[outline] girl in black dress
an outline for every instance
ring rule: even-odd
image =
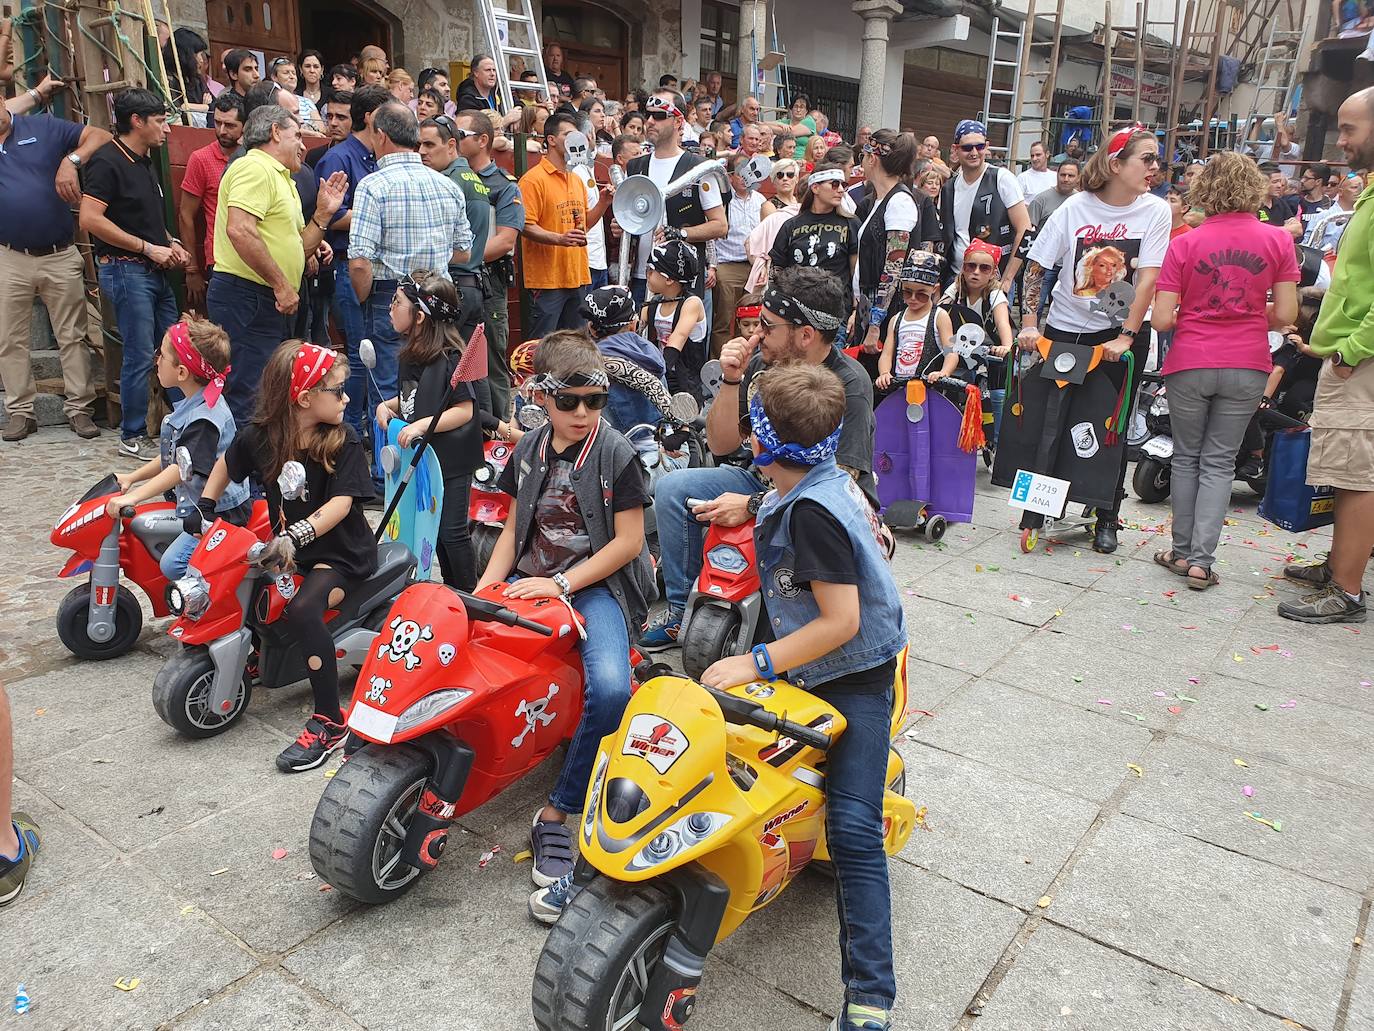
[[[272,354],[262,376],[256,414],[218,461],[206,485],[201,507],[217,499],[227,484],[249,477],[264,490],[276,536],[258,561],[273,572],[301,571],[304,579],[282,615],[302,649],[314,695],[314,713],[297,739],[278,756],[277,765],[284,773],[314,769],[342,744],[347,733],[340,706],[335,648],[324,619],[326,610],[337,607],[349,590],[377,571],[377,550],[362,505],[375,496],[366,453],[353,428],[344,423],[348,362],[336,352],[297,340],[287,340]]]

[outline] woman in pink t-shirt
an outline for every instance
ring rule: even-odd
[[[1267,331],[1293,323],[1298,311],[1297,286],[1299,275],[1293,239],[1284,229],[1259,222],[1254,213],[1268,197],[1268,180],[1249,157],[1225,151],[1212,156],[1188,192],[1189,202],[1207,215],[1200,227],[1171,241],[1157,284],[1151,323],[1156,330],[1175,332],[1163,366],[1175,449],[1171,462],[1173,522],[1172,548],[1155,554],[1155,561],[1187,579],[1190,588],[1203,590],[1219,581],[1212,567],[1231,492],[1237,454],[1272,367]]]

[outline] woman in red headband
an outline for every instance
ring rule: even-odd
[[[1149,352],[1150,332],[1146,317],[1169,242],[1172,220],[1168,204],[1150,193],[1151,178],[1161,159],[1155,134],[1137,124],[1117,131],[1088,162],[1082,175],[1082,191],[1068,198],[1041,227],[1029,254],[1024,280],[1023,327],[1017,340],[1023,349],[1033,350],[1042,333],[1036,324],[1045,270],[1059,266],[1062,270],[1055,283],[1044,333],[1050,340],[1103,346],[1105,361],[1088,376],[1108,376],[1115,394],[1123,388],[1130,368],[1142,372]],[[1116,550],[1120,503],[1124,496],[1126,449],[1122,447],[1114,505],[1098,510],[1093,549],[1107,554]],[[1131,367],[1120,360],[1128,350],[1134,356]],[[1015,421],[1002,430],[1015,432]]]
[[[217,464],[205,489],[202,506],[208,506],[229,481],[249,477],[264,490],[277,536],[259,561],[278,571],[300,570],[304,578],[282,617],[301,646],[314,696],[314,711],[300,736],[277,757],[278,768],[287,773],[317,768],[344,741],[346,729],[340,707],[334,643],[324,621],[325,611],[339,604],[350,589],[377,570],[377,549],[362,506],[375,495],[366,453],[353,428],[344,424],[348,363],[336,352],[297,340],[287,340],[272,354],[263,373],[254,420],[244,428]]]

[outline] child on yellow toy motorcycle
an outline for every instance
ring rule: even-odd
[[[845,1002],[831,1031],[888,1031],[895,997],[887,859],[883,845],[883,804],[896,658],[908,640],[901,602],[871,525],[867,502],[834,458],[845,407],[845,389],[836,374],[821,366],[790,364],[767,371],[749,407],[755,463],[767,468],[775,486],[761,503],[755,533],[761,584],[776,640],[749,653],[718,660],[703,675],[700,683],[720,689],[787,674],[790,681],[822,696],[845,716],[848,727],[827,753],[825,831],[837,885]],[[769,296],[765,307],[792,303],[789,298]]]

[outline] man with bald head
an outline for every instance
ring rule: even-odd
[[[1314,590],[1299,601],[1285,601],[1277,608],[1282,617],[1308,623],[1364,623],[1367,609],[1361,580],[1374,545],[1374,204],[1370,187],[1357,199],[1354,215],[1345,228],[1333,275],[1310,340],[1312,354],[1323,359],[1311,417],[1311,443],[1307,468],[1308,484],[1335,487],[1335,521],[1331,548],[1326,561],[1316,565],[1289,565],[1284,577]],[[1374,168],[1374,87],[1352,94],[1338,111],[1338,142],[1350,168]]]

